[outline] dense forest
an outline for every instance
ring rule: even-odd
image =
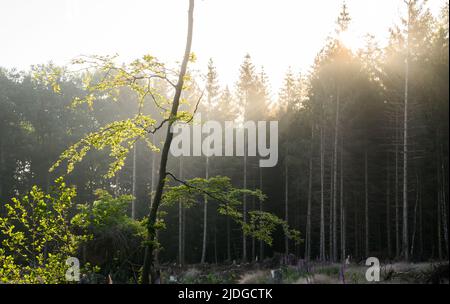
[[[241,66],[236,66],[236,83],[231,86],[222,86],[220,72],[210,58],[205,75],[188,67],[195,57],[190,49],[189,35],[195,35],[195,28],[190,22],[184,60],[173,69],[149,54],[128,64],[117,63],[114,56],[77,57],[68,68],[49,64],[36,65],[26,72],[0,68],[0,265],[0,282],[61,282],[65,277],[55,278],[55,273],[65,273],[63,265],[67,257],[79,257],[83,274],[102,276],[117,282],[155,282],[164,270],[192,265],[269,264],[278,259],[287,264],[308,263],[357,263],[373,256],[387,263],[395,261],[418,262],[448,260],[449,36],[448,2],[443,2],[440,15],[432,15],[421,0],[412,0],[404,4],[407,14],[392,27],[387,45],[380,47],[372,35],[367,35],[364,48],[356,50],[347,47],[343,37],[352,18],[345,3],[336,14],[336,27],[317,55],[310,70],[297,74],[288,69],[279,92],[273,92],[262,62],[254,62],[250,54],[244,54]],[[201,114],[203,121],[278,121],[278,161],[275,167],[259,167],[259,156],[174,156],[168,153],[170,128],[177,120],[192,125],[193,113]]]

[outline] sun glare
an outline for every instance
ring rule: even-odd
[[[344,46],[352,51],[356,51],[357,50],[363,46],[362,40],[356,32],[351,30],[347,30],[340,34],[339,38],[342,43]]]

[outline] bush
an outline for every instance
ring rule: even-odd
[[[33,186],[30,192],[20,198],[13,198],[11,203],[5,205],[6,211],[6,217],[0,217],[0,238],[2,246],[0,250],[0,282],[5,283],[66,283],[65,274],[68,268],[66,264],[66,259],[76,255],[80,242],[87,239],[87,235],[76,235],[71,231],[69,213],[72,204],[72,200],[76,195],[75,188],[66,186],[61,177],[47,195],[39,187]]]

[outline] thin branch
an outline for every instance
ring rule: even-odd
[[[229,202],[217,197],[213,194],[207,191],[197,187],[193,186],[186,182],[177,178],[176,176],[169,172],[166,172],[166,176],[169,176],[176,181],[182,184],[191,189],[193,189],[201,192],[218,201],[223,203],[228,204]]]
[[[191,118],[186,122],[189,123],[193,120],[193,118],[195,113],[197,112],[199,104],[204,94],[204,89],[203,89],[199,98],[196,103],[196,105]]]

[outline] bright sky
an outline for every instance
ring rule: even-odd
[[[52,61],[58,64],[65,64],[78,55],[98,54],[102,55],[118,53],[125,62],[150,52],[161,60],[170,63],[181,60],[184,48],[186,30],[187,0],[0,0],[0,67],[27,69],[30,65]],[[273,94],[277,93],[285,73],[290,65],[294,72],[306,71],[328,35],[334,31],[336,19],[343,0],[196,0],[193,50],[198,57],[197,68],[205,70],[208,59],[212,57],[216,64],[221,83],[233,86],[237,79],[239,66],[245,54],[249,53],[257,67],[263,65],[270,79]],[[388,28],[398,21],[404,9],[403,0],[346,0],[352,20],[350,28],[353,48],[359,44],[365,33],[372,33],[383,44],[388,34]],[[444,0],[429,0],[429,5],[433,12],[438,12]]]

